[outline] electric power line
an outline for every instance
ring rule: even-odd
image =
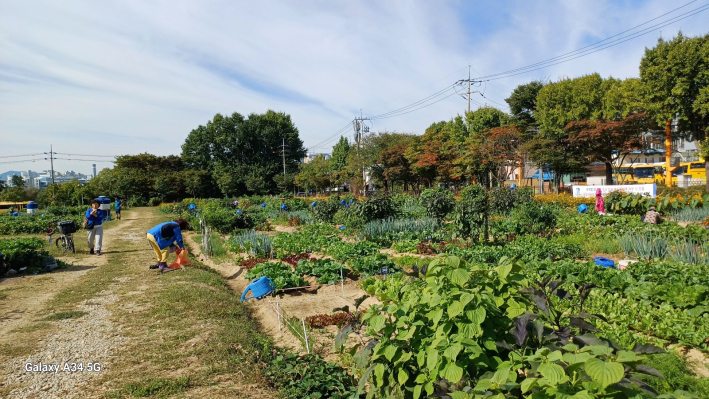
[[[0,156],[0,158],[13,158],[20,157],[31,156],[44,155],[41,153],[35,153],[37,154],[32,154],[14,155],[4,156]]]
[[[709,3],[673,17],[636,32],[623,36],[609,42],[606,42],[610,39],[622,35],[648,23],[667,15],[696,1],[693,1],[634,27],[617,34],[567,53],[542,61],[525,66],[494,74],[477,77],[476,80],[488,81],[506,78],[556,65],[576,59],[612,47],[641,36],[668,25],[690,17],[709,9]]]
[[[353,121],[349,121],[345,126],[340,129],[334,134],[325,139],[320,142],[317,143],[313,146],[308,147],[311,148],[319,148],[326,147],[329,145],[325,145],[337,139],[347,130],[348,130],[352,122]]]
[[[455,88],[453,87],[459,82],[457,82],[447,86],[441,90],[420,100],[401,108],[384,113],[376,115],[369,117],[371,119],[382,119],[388,117],[388,115],[398,113],[404,111],[422,104],[432,100],[444,94],[448,91]]]
[[[63,153],[55,152],[55,154],[71,156],[82,156],[101,157],[108,157],[115,158],[118,156],[108,155],[103,155],[89,154],[85,154],[67,153]]]
[[[84,159],[70,158],[62,158],[54,157],[55,160],[60,160],[79,161],[99,162],[104,163],[115,163],[115,161],[105,160]]]
[[[398,116],[410,113],[427,107],[446,99],[452,96],[459,94],[454,92],[442,98],[438,99],[438,100],[427,104],[418,108],[392,115],[380,117],[373,117],[369,118],[372,119],[376,120],[389,118]]]

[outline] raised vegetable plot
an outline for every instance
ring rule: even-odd
[[[382,303],[361,308],[353,318],[340,307],[352,297],[353,282],[337,287],[337,304],[299,315],[312,328],[342,324],[342,331],[332,343],[331,337],[318,336],[316,341],[337,344],[345,353],[340,359],[359,381],[359,395],[411,398],[435,397],[468,398],[645,398],[664,394],[668,398],[709,397],[709,381],[670,368],[667,358],[681,356],[673,350],[667,355],[656,354],[677,346],[709,353],[709,232],[701,222],[706,216],[703,198],[662,197],[655,201],[617,194],[607,202],[611,214],[603,216],[593,211],[592,201],[556,196],[531,198],[531,194],[468,187],[453,197],[443,189],[430,189],[423,199],[399,194],[352,202],[333,197],[298,213],[309,224],[296,223],[272,203],[268,212],[255,210],[256,204],[243,211],[272,217],[276,232],[237,231],[230,241],[238,252],[248,252],[252,259],[240,260],[250,280],[266,275],[280,288],[306,286],[313,276],[319,284],[331,284],[354,278],[358,287]],[[640,217],[651,204],[660,205],[664,223],[648,225]],[[311,293],[314,304],[320,298],[333,299],[334,288]],[[600,256],[612,259],[613,267],[598,267],[591,259]],[[661,373],[683,374],[656,384]],[[621,258],[636,261],[623,270],[617,268]],[[587,214],[579,214],[575,208],[582,202],[590,206]],[[280,263],[263,263],[268,257],[282,259]],[[269,250],[253,249],[269,241]],[[289,303],[285,292],[280,305]]]

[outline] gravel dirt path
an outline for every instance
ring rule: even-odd
[[[75,312],[78,316],[46,323],[40,322],[46,317],[45,310],[60,291],[74,284],[83,276],[107,264],[111,257],[110,250],[117,234],[131,226],[134,222],[124,220],[106,230],[102,256],[92,256],[88,255],[71,258],[59,258],[73,264],[70,268],[58,270],[51,273],[0,280],[0,290],[7,290],[8,296],[0,305],[0,337],[0,344],[9,347],[28,338],[26,332],[39,322],[40,326],[50,325],[44,330],[46,336],[36,341],[36,348],[30,355],[7,359],[3,357],[0,367],[0,386],[9,398],[73,398],[86,397],[82,388],[108,368],[115,351],[126,340],[120,336],[120,330],[111,321],[111,312],[106,309],[106,305],[113,303],[118,299],[111,289],[102,291],[95,297],[83,301]],[[55,372],[39,371],[26,371],[35,367],[43,368],[39,365],[58,367]],[[85,235],[82,230],[75,235],[76,240],[83,240]],[[99,371],[93,371],[98,365]]]

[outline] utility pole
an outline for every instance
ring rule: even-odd
[[[470,106],[471,100],[470,95],[471,97],[471,92],[470,71],[471,67],[469,64],[469,70],[468,85],[467,98],[468,100],[467,113],[470,113]]]
[[[283,174],[285,177],[286,173],[285,158],[285,140],[283,137],[282,146],[282,150],[283,168]]]
[[[472,94],[479,92],[477,91],[472,91],[470,86],[474,83],[480,83],[480,81],[476,81],[471,79],[471,75],[470,70],[471,66],[469,64],[469,75],[468,79],[463,79],[456,82],[457,85],[462,85],[463,83],[467,83],[467,93],[460,95],[467,100],[467,105],[466,122],[467,120],[467,113],[471,113],[471,98]],[[469,123],[467,128],[470,128]]]
[[[362,110],[360,108],[360,118],[355,117],[353,124],[354,129],[355,133],[355,139],[357,143],[357,150],[361,157],[361,147],[360,143],[364,133],[369,132],[369,127],[364,125],[364,121],[370,118],[363,118],[362,114]],[[363,163],[362,168],[363,185],[362,190],[365,197],[366,195],[366,178],[365,167]]]
[[[45,152],[44,154],[48,154],[50,157],[51,173],[52,185],[56,184],[55,183],[54,173],[53,160],[54,157],[52,156],[54,155],[53,151],[53,147],[54,146],[50,145],[50,152],[48,153]]]
[[[668,188],[673,186],[672,185],[671,160],[672,152],[672,141],[671,122],[673,121],[669,118],[666,122],[665,131],[665,164],[666,162],[665,171],[665,184]]]

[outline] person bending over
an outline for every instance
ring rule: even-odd
[[[86,211],[84,225],[88,232],[88,245],[91,255],[95,254],[100,256],[101,252],[103,232],[103,228],[102,223],[105,216],[105,211],[99,209],[101,203],[96,199],[91,200],[91,207]]]
[[[179,218],[171,222],[161,223],[147,232],[147,238],[154,250],[158,260],[158,264],[150,266],[150,270],[158,268],[161,272],[168,271],[173,271],[167,265],[167,258],[171,248],[177,246],[178,251],[184,250],[184,246],[182,234],[182,230],[188,229],[188,224],[186,220]]]

